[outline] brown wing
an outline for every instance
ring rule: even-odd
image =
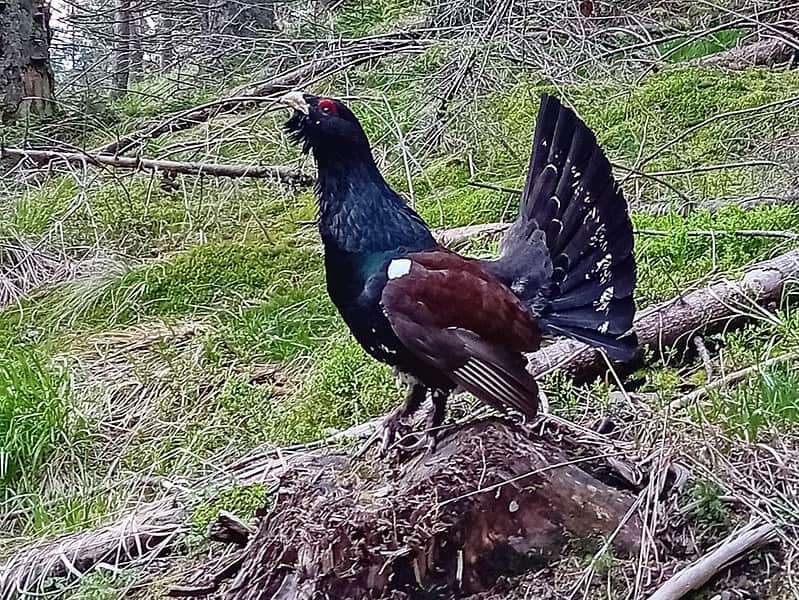
[[[502,409],[511,407],[529,416],[537,414],[538,390],[535,380],[525,369],[526,361],[521,352],[537,350],[540,343],[540,333],[532,314],[511,291],[481,267],[478,261],[468,260],[443,248],[432,251],[415,253],[393,260],[387,267],[388,280],[382,293],[381,305],[396,335],[407,348],[422,360],[444,372],[451,380],[490,405]]]

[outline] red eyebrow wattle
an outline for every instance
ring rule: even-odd
[[[337,113],[337,108],[335,102],[332,100],[326,98],[319,100],[318,104],[319,110],[328,110],[333,113]]]

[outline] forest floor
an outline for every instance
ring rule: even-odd
[[[385,413],[401,397],[389,369],[374,362],[353,342],[326,296],[312,190],[306,185],[266,179],[158,175],[53,162],[49,171],[22,165],[8,169],[0,191],[0,556],[10,557],[43,541],[94,530],[167,498],[180,505],[180,521],[167,553],[36,582],[66,599],[157,598],[197,567],[227,552],[225,544],[208,540],[207,528],[224,509],[250,521],[275,491],[268,483],[231,476],[229,466],[257,451],[306,444]],[[577,110],[607,150],[629,202],[635,227],[639,309],[675,297],[799,245],[799,71],[776,65],[734,69],[700,62],[707,56],[750,41],[752,30],[731,25],[713,36],[688,33],[710,21],[726,22],[710,8],[687,16],[679,38],[645,45],[648,55],[596,54],[594,30],[603,26],[542,4],[544,19],[566,19],[569,40],[545,39],[537,51],[523,57],[507,49],[516,27],[472,25],[461,38],[431,35],[413,51],[398,51],[307,84],[316,94],[347,98],[365,126],[384,174],[435,229],[513,219],[524,175],[541,92],[552,92]],[[627,424],[619,436],[646,452],[658,448],[691,469],[689,479],[671,501],[680,523],[663,524],[668,554],[663,573],[647,575],[638,562],[576,549],[554,565],[501,581],[487,598],[639,597],[670,569],[694,559],[755,516],[779,524],[783,540],[714,580],[696,598],[799,598],[790,567],[795,558],[799,500],[772,478],[799,465],[799,312],[787,297],[769,308],[745,310],[746,322],[701,339],[708,352],[651,353],[635,374],[634,402],[611,380],[577,386],[555,372],[542,382],[553,414],[586,425],[608,414]],[[188,87],[173,73],[148,78],[97,114],[80,105],[66,107],[68,119],[4,132],[6,146],[57,139],[85,150],[101,146],[168,114],[226,96],[254,79],[255,64],[242,64],[223,87],[197,75],[202,85]],[[268,102],[219,115],[197,126],[144,141],[137,151],[146,157],[214,163],[293,165],[312,175],[314,166],[281,132],[285,114]],[[434,21],[444,30],[435,2],[366,0],[344,4],[327,19],[328,35],[340,41],[371,39]],[[731,384],[719,386],[677,415],[668,405],[710,380],[777,357],[785,357]],[[636,46],[620,24],[664,19],[655,8],[628,10],[619,2],[618,48]],[[486,256],[496,251],[496,238],[487,235],[458,249],[467,255]],[[258,78],[267,79],[278,71],[265,53]],[[470,18],[455,11],[446,13],[454,29]],[[437,112],[449,94],[443,121]],[[574,55],[584,42],[589,56]]]

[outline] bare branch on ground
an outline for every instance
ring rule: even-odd
[[[776,526],[772,524],[760,524],[752,523],[729,537],[717,548],[674,576],[654,593],[648,600],[678,600],[690,592],[700,588],[723,569],[760,547],[776,542],[779,538],[779,532]]]
[[[0,152],[0,158],[15,158],[32,161],[38,166],[42,166],[59,161],[73,164],[130,169],[136,171],[153,171],[171,174],[204,175],[223,177],[273,178],[281,181],[298,185],[311,185],[314,178],[293,167],[286,166],[232,165],[209,163],[185,162],[87,153],[10,148],[2,148]]]

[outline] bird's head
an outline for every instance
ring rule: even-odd
[[[367,136],[353,112],[341,101],[294,91],[286,94],[280,98],[280,102],[294,111],[291,117],[285,124],[285,128],[294,142],[301,143],[305,153],[312,150],[317,161],[327,158],[364,157],[371,157],[371,152]]]

